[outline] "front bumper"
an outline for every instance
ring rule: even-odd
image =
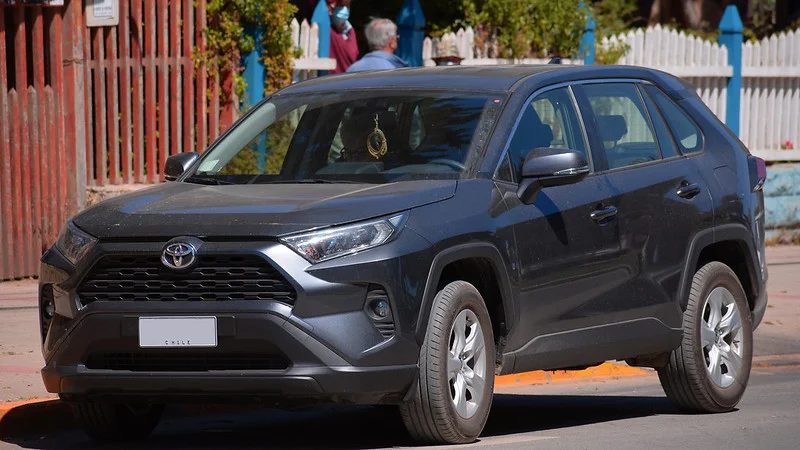
[[[275,312],[215,312],[219,325],[218,347],[212,349],[176,348],[145,351],[139,348],[137,323],[139,315],[152,315],[155,311],[138,313],[105,311],[86,314],[72,327],[67,344],[62,346],[41,373],[48,392],[59,393],[65,399],[144,397],[154,401],[203,399],[220,400],[246,400],[264,398],[323,398],[333,401],[361,403],[390,403],[399,401],[412,383],[417,370],[415,364],[387,366],[359,367],[349,364],[339,355],[312,337],[303,329]],[[171,355],[186,357],[209,358],[213,355],[268,355],[290,362],[285,369],[182,371],[158,371],[116,370],[109,367],[88,369],[87,364],[93,355],[123,355],[130,360],[136,355],[164,356]],[[179,314],[161,309],[157,313],[163,315],[195,315],[209,313],[196,309]]]
[[[393,280],[393,276],[425,280],[424,276],[407,272],[426,268],[408,261],[427,257],[427,243],[414,233],[402,233],[401,238],[381,248],[311,267],[292,251],[276,243],[204,243],[203,251],[223,253],[242,252],[259,254],[280,270],[297,289],[297,299],[294,305],[262,300],[232,301],[96,301],[82,307],[77,291],[82,279],[101,255],[130,251],[130,244],[101,244],[88,261],[72,269],[54,249],[43,256],[40,280],[41,291],[52,289],[57,315],[45,326],[43,350],[46,364],[41,373],[47,390],[67,400],[103,399],[160,402],[273,400],[277,402],[305,399],[366,404],[398,403],[406,396],[417,374],[418,347],[414,329],[422,288]],[[141,316],[216,316],[219,342],[215,348],[140,348],[138,322]],[[367,288],[377,283],[385,287],[390,299],[396,329],[390,337],[381,334],[365,310]],[[174,363],[166,369],[148,366],[147,361],[189,358],[193,363],[230,358],[242,360],[234,367],[176,368]],[[248,367],[251,354],[254,360],[268,356],[285,363],[267,367]],[[163,243],[137,244],[137,252],[159,251]],[[98,354],[129,365],[96,364]],[[403,252],[392,246],[402,246]]]

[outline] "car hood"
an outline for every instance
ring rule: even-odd
[[[212,186],[178,182],[166,183],[107,200],[84,211],[73,219],[78,227],[101,239],[145,237],[150,238],[171,238],[176,236],[225,237],[274,237],[305,230],[377,217],[448,199],[454,195],[457,184],[455,180],[418,180],[383,184],[279,184]]]

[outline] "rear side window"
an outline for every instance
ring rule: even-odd
[[[653,99],[659,108],[683,153],[691,153],[701,151],[703,147],[703,137],[701,132],[686,112],[659,89],[654,86],[646,86],[645,90]]]
[[[642,96],[655,131],[662,157],[667,158],[674,157],[679,155],[679,151],[675,143],[666,123],[657,107],[654,103],[650,96],[645,93]]]
[[[656,140],[641,99],[635,85],[631,83],[605,83],[585,85],[583,91],[587,97],[596,118],[608,163],[609,169],[624,167],[661,159]]]

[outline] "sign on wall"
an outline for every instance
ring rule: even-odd
[[[87,27],[115,26],[119,24],[119,0],[85,0],[85,18]]]

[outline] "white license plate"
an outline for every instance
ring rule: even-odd
[[[139,343],[142,348],[202,347],[217,347],[217,321],[216,317],[139,317]]]

